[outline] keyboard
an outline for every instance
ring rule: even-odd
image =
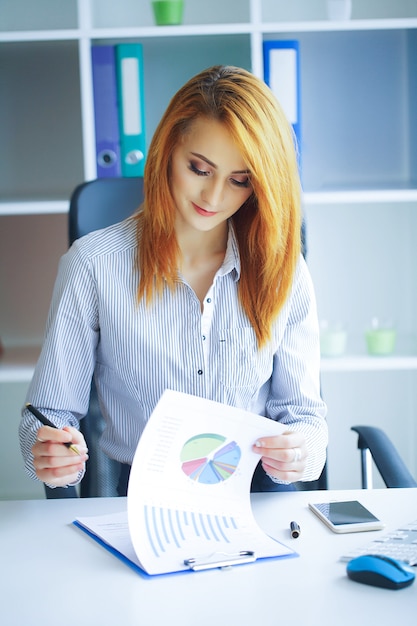
[[[388,556],[398,560],[403,561],[409,565],[417,565],[417,520],[393,531],[382,535],[366,544],[345,554],[341,558],[342,561],[348,561],[356,557],[368,554],[376,554]]]

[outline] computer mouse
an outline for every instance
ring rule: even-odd
[[[411,567],[403,562],[384,555],[374,555],[370,554],[357,557],[348,562],[347,567],[347,574],[350,579],[362,583],[394,590],[403,588],[412,584],[415,578],[415,574]]]

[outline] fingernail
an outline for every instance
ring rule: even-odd
[[[255,446],[258,447],[263,447],[263,445],[264,445],[262,441],[257,440],[255,443]]]

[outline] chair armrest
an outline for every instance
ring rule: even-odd
[[[377,427],[363,426],[354,426],[350,429],[358,433],[358,448],[363,451],[369,449],[375,464],[385,484],[389,488],[398,488],[417,487],[417,482],[411,474],[396,448],[384,431]]]

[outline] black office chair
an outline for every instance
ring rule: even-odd
[[[372,487],[372,460],[373,460],[387,488],[398,488],[417,487],[417,482],[412,476],[396,448],[385,432],[379,428],[367,426],[354,426],[350,429],[354,431],[358,434],[358,445],[361,455],[362,488],[367,489]]]
[[[127,178],[103,178],[83,183],[76,187],[70,199],[69,216],[69,244],[92,231],[106,227],[124,219],[134,213],[143,201],[143,179],[135,177]],[[91,389],[89,410],[87,414],[81,421],[80,429],[84,436],[89,450],[89,459],[85,475],[79,487],[57,488],[53,489],[45,486],[45,491],[47,499],[82,497],[106,497],[117,496],[117,486],[120,470],[120,464],[109,458],[99,449],[98,442],[104,427],[104,419],[101,414],[96,389],[93,381]]]

